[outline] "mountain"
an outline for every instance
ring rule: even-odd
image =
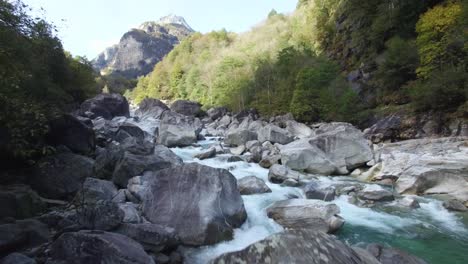
[[[145,22],[137,28],[134,28],[124,34],[118,44],[108,48],[98,55],[92,62],[94,68],[100,71],[104,75],[115,75],[127,78],[136,78],[151,72],[155,64],[162,60],[179,42],[195,32],[188,24],[182,16],[170,15],[161,18],[159,21],[151,21]]]

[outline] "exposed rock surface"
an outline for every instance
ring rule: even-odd
[[[146,171],[159,170],[171,167],[174,164],[178,164],[178,160],[173,161],[165,159],[157,155],[151,155],[145,156],[139,155],[135,155],[128,152],[125,152],[121,159],[117,162],[113,174],[112,179],[115,184],[121,187],[126,187],[129,179],[139,175]]]
[[[201,109],[201,105],[200,103],[186,100],[176,100],[171,104],[170,109],[175,112],[186,116],[200,116],[202,113]]]
[[[167,227],[149,223],[144,223],[142,224],[124,224],[119,227],[116,232],[129,237],[142,244],[145,249],[154,252],[159,252],[176,246],[179,242],[179,240],[175,233],[175,229]]]
[[[321,187],[317,182],[313,181],[311,181],[305,185],[303,189],[307,199],[314,199],[326,201],[331,201],[335,199],[335,188],[333,187]]]
[[[117,116],[129,116],[129,106],[128,102],[126,98],[119,94],[100,94],[95,97],[87,100],[81,104],[80,109],[80,114],[93,119],[98,117],[102,117],[109,120]]]
[[[54,199],[63,199],[72,198],[79,189],[86,178],[93,176],[94,160],[87,157],[70,153],[60,153],[45,158],[39,161],[35,167],[35,171],[31,179],[31,184],[34,190],[36,190],[42,197]]]
[[[94,178],[88,178],[84,181],[82,189],[78,192],[76,197],[77,201],[82,201],[88,203],[94,203],[101,200],[106,201],[110,201],[117,196],[118,192],[116,186],[112,182],[98,179]]]
[[[110,74],[122,76],[128,78],[135,78],[150,73],[153,69],[155,64],[160,61],[182,40],[194,32],[187,24],[183,18],[171,15],[163,18],[156,22],[145,22],[136,29],[132,29],[123,35],[118,44],[108,48],[92,61],[94,68]]]
[[[100,263],[142,264],[154,264],[153,259],[146,253],[141,245],[126,236],[119,234],[100,231],[81,231],[62,234],[50,247],[49,257],[46,262],[47,264],[70,263],[77,264]]]
[[[444,207],[449,210],[456,211],[464,212],[468,210],[468,209],[461,201],[454,199],[450,199],[452,200],[445,201],[443,204]]]
[[[347,174],[352,169],[365,164],[369,161],[373,159],[373,154],[369,144],[360,131],[349,124],[345,123],[331,123],[320,126],[315,132],[318,135],[309,139],[302,139],[291,143],[281,147],[282,164],[283,164],[293,169],[307,172],[327,175],[334,174]]]
[[[105,201],[101,200],[93,203],[78,204],[77,213],[77,221],[81,228],[93,230],[102,230],[106,231],[115,229],[117,227],[121,224],[124,217],[124,213],[117,204],[111,201]]]
[[[264,142],[268,141],[272,143],[287,144],[293,141],[293,137],[289,135],[288,131],[285,130],[277,126],[269,124],[258,131],[258,139],[260,143],[264,143]]]
[[[468,138],[440,138],[438,139],[421,139],[404,141],[396,143],[386,144],[376,151],[380,154],[381,168],[372,175],[372,180],[380,180],[388,178],[396,180],[396,189],[399,193],[406,194],[449,194],[455,198],[463,202],[468,201]]]
[[[338,215],[340,211],[339,207],[334,204],[329,204],[325,202],[317,200],[297,199],[292,199],[275,202],[267,209],[268,216],[286,228],[305,229],[311,229],[328,233],[336,232],[344,223],[344,220]]]
[[[212,158],[216,156],[216,148],[214,147],[211,148],[203,152],[196,155],[195,154],[195,158],[202,160]]]
[[[49,132],[47,138],[48,143],[54,146],[64,145],[74,152],[81,154],[91,154],[94,152],[96,144],[95,143],[95,134],[92,128],[87,125],[74,116],[66,114],[50,122],[49,127]]]
[[[271,166],[269,170],[268,177],[269,181],[273,183],[281,183],[288,179],[292,179],[296,181],[299,181],[303,175],[300,173],[292,170],[285,166],[276,164],[272,166]]]
[[[317,232],[312,230],[288,230],[283,232],[269,236],[265,239],[255,243],[240,251],[224,254],[217,258],[210,263],[215,264],[242,263],[295,263],[300,264],[321,263],[334,263],[341,264],[358,263],[367,264],[376,263],[366,261],[355,251],[350,247],[330,236],[321,232]]]
[[[237,181],[238,188],[241,195],[248,195],[255,194],[270,193],[271,189],[267,186],[263,180],[254,176],[247,176]]]
[[[176,113],[175,112],[167,111],[162,114],[160,127],[159,128],[159,135],[157,138],[157,143],[164,145],[168,147],[179,147],[188,146],[192,144],[197,142],[198,136],[202,129],[202,125],[201,121],[197,118],[195,118]]]
[[[237,188],[236,179],[226,170],[213,168],[197,164],[192,163],[154,172],[149,172],[140,177],[136,177],[130,180],[128,188],[136,197],[142,201],[142,213],[150,222],[174,228],[183,244],[196,246],[216,243],[232,237],[233,228],[238,227],[245,221],[246,217],[243,201]]]

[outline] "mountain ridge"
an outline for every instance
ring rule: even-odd
[[[147,21],[140,24],[137,28],[133,28],[122,35],[119,43],[107,48],[102,52],[92,61],[93,67],[104,75],[115,75],[130,79],[145,75],[152,71],[154,65],[160,61],[182,40],[195,32],[182,17],[171,14],[163,17],[156,21]]]

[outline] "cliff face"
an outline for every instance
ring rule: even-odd
[[[143,23],[137,29],[132,29],[123,35],[118,44],[108,48],[100,54],[93,61],[94,68],[100,71],[104,74],[120,75],[126,78],[136,78],[151,72],[155,64],[162,60],[164,56],[170,52],[181,40],[195,31],[185,22],[184,18],[172,15],[162,18],[156,22],[152,21]]]

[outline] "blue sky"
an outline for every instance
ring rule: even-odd
[[[59,36],[62,40],[65,48],[74,55],[86,55],[89,60],[93,58],[106,47],[116,43],[126,31],[146,21],[157,20],[161,17],[172,13],[184,17],[189,25],[194,29],[201,32],[207,32],[224,28],[230,31],[239,32],[244,32],[265,18],[271,9],[284,13],[292,12],[295,8],[297,0],[189,0],[62,0],[22,0],[27,4],[35,9],[35,13],[41,13],[38,8],[43,7],[45,11],[44,15],[48,21],[52,22],[59,28]]]

